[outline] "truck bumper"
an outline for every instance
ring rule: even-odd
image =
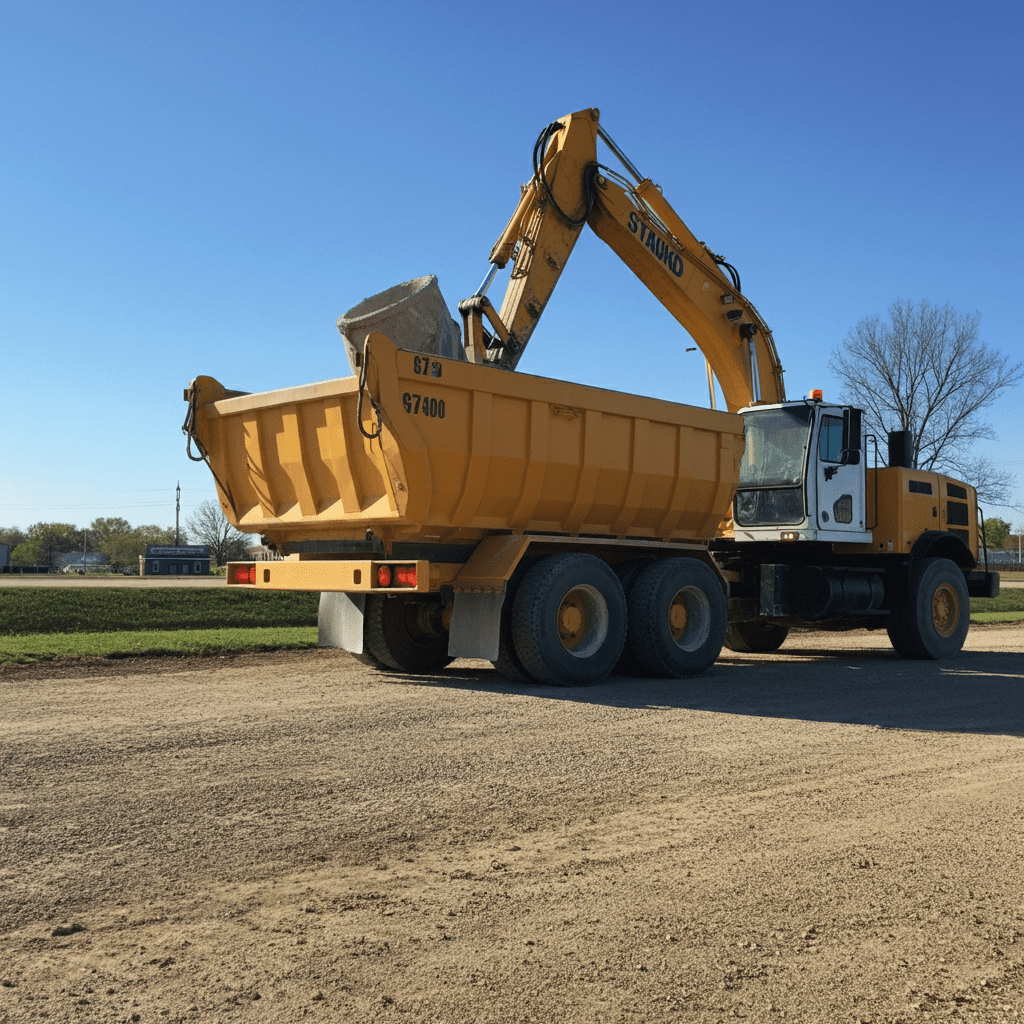
[[[430,564],[427,560],[333,560],[329,561],[284,561],[241,563],[228,563],[227,578],[228,585],[256,589],[327,592],[371,593],[429,592],[431,583]],[[386,569],[387,584],[383,582],[382,569]]]

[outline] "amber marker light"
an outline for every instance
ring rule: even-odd
[[[814,389],[810,391],[809,398],[814,401],[823,401],[823,389]]]

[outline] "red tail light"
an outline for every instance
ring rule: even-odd
[[[231,574],[228,582],[235,584],[255,584],[256,580],[257,570],[255,565],[239,565],[231,567]]]
[[[378,566],[376,579],[378,588],[415,588],[417,584],[417,569],[415,564],[407,565],[399,565],[391,564]]]

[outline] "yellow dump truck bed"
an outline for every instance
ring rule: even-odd
[[[191,431],[207,455],[226,514],[238,529],[267,536],[284,552],[295,542],[364,539],[368,528],[386,539],[468,541],[499,531],[700,541],[712,537],[729,513],[743,448],[740,416],[401,350],[380,333],[369,336],[361,429],[357,416],[360,382],[355,376],[259,394],[229,393],[214,379],[200,376],[191,386]]]

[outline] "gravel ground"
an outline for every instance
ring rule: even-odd
[[[337,650],[203,660],[150,659],[2,668],[0,681],[0,1021],[244,1021],[615,1022],[1024,1020],[1024,626],[972,627],[963,655],[943,664],[896,661],[883,634],[794,634],[774,656],[725,655],[705,676],[684,683],[618,679],[585,689],[509,686],[480,663],[459,662],[438,675],[413,679],[371,671]]]

